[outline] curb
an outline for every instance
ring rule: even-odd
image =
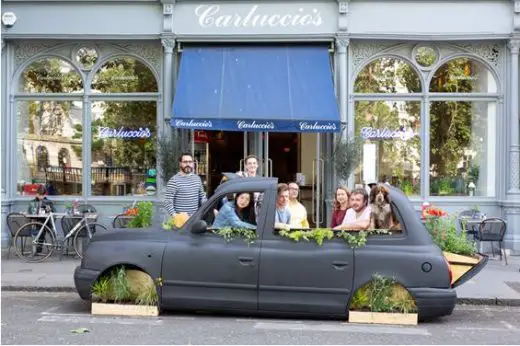
[[[500,306],[520,306],[520,298],[514,298],[510,299],[506,298],[457,298],[457,305],[477,305]],[[76,287],[68,287],[64,286],[58,287],[25,286],[2,286],[0,291],[23,292],[58,292],[77,293]]]
[[[520,298],[457,298],[457,305],[485,305],[506,306],[520,306]]]
[[[76,293],[77,291],[75,287],[68,287],[64,286],[58,287],[52,287],[30,286],[2,286],[0,291],[22,292],[71,292]]]

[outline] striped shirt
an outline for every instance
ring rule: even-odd
[[[171,215],[184,212],[191,216],[191,215],[195,213],[198,209],[207,199],[200,177],[195,174],[184,175],[179,172],[168,181],[165,193],[164,207],[168,214]]]

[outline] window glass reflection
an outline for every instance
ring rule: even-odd
[[[496,102],[446,101],[431,101],[430,112],[430,194],[436,196],[494,196],[496,181],[495,169],[496,137]]]
[[[64,93],[79,92],[83,90],[83,83],[79,73],[74,68],[70,63],[58,58],[45,58],[34,62],[27,67],[21,75],[18,90],[19,92],[34,93]]]
[[[92,195],[156,195],[156,101],[107,101],[107,102],[94,102],[91,109],[92,117]]]
[[[39,184],[46,185],[50,194],[57,195],[80,195],[82,190],[82,133],[77,131],[82,122],[82,101],[25,101],[17,103],[17,161],[17,194],[22,195],[30,195],[34,194]]]
[[[363,140],[360,165],[355,172],[356,183],[387,182],[394,186],[400,188],[406,195],[420,195],[420,159],[421,151],[420,128],[420,101],[356,101],[355,106],[355,135],[360,136]]]
[[[480,62],[467,58],[458,58],[447,62],[436,71],[430,85],[430,92],[462,93],[470,93],[474,92],[489,93],[497,93],[497,84],[491,72]]]
[[[105,93],[117,93],[140,92],[158,92],[158,87],[155,78],[151,70],[141,62],[133,58],[125,57],[121,57],[109,61],[102,66],[97,72],[93,80],[92,89],[98,92]]]
[[[421,92],[421,85],[419,76],[408,63],[400,59],[391,57],[385,57],[374,61],[365,66],[358,75],[355,82],[354,89],[355,93],[408,93]]]

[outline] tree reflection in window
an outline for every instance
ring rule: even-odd
[[[25,68],[21,76],[18,88],[20,92],[35,93],[64,93],[79,92],[83,90],[83,82],[80,75],[70,63],[62,59],[53,57],[49,57],[35,61]]]
[[[118,93],[141,92],[158,92],[157,82],[151,70],[143,63],[131,57],[119,57],[105,63],[97,72],[93,80],[91,88],[103,93]]]
[[[411,93],[422,92],[420,79],[417,73],[408,63],[401,59],[392,57],[382,57],[368,64],[361,70],[356,79],[354,89],[354,93]]]
[[[455,101],[436,101],[430,103],[430,194],[435,195],[462,195],[466,196],[472,193],[476,195],[489,196],[494,194],[490,177],[494,177],[494,154],[493,150],[495,143],[494,133],[490,133],[490,129],[495,129],[495,109],[494,103],[459,100]],[[430,92],[455,93],[497,93],[497,84],[491,72],[480,62],[467,58],[457,58],[447,62],[436,71],[430,84]],[[470,191],[468,186],[475,186],[475,191]]]

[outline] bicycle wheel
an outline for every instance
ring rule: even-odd
[[[73,243],[74,249],[77,255],[81,258],[83,257],[82,255],[83,251],[87,246],[89,244],[90,240],[95,233],[107,231],[107,227],[99,223],[89,223],[88,226],[84,225],[76,232],[74,236]]]
[[[24,225],[17,231],[14,237],[14,244],[16,253],[19,257],[24,259],[29,262],[40,262],[51,256],[57,247],[57,242],[55,234],[48,226],[44,227],[40,236],[36,240],[35,238],[39,233],[42,228],[43,224],[38,222],[32,222]],[[29,244],[29,249],[25,249],[28,247],[24,243],[24,238],[30,239]]]

